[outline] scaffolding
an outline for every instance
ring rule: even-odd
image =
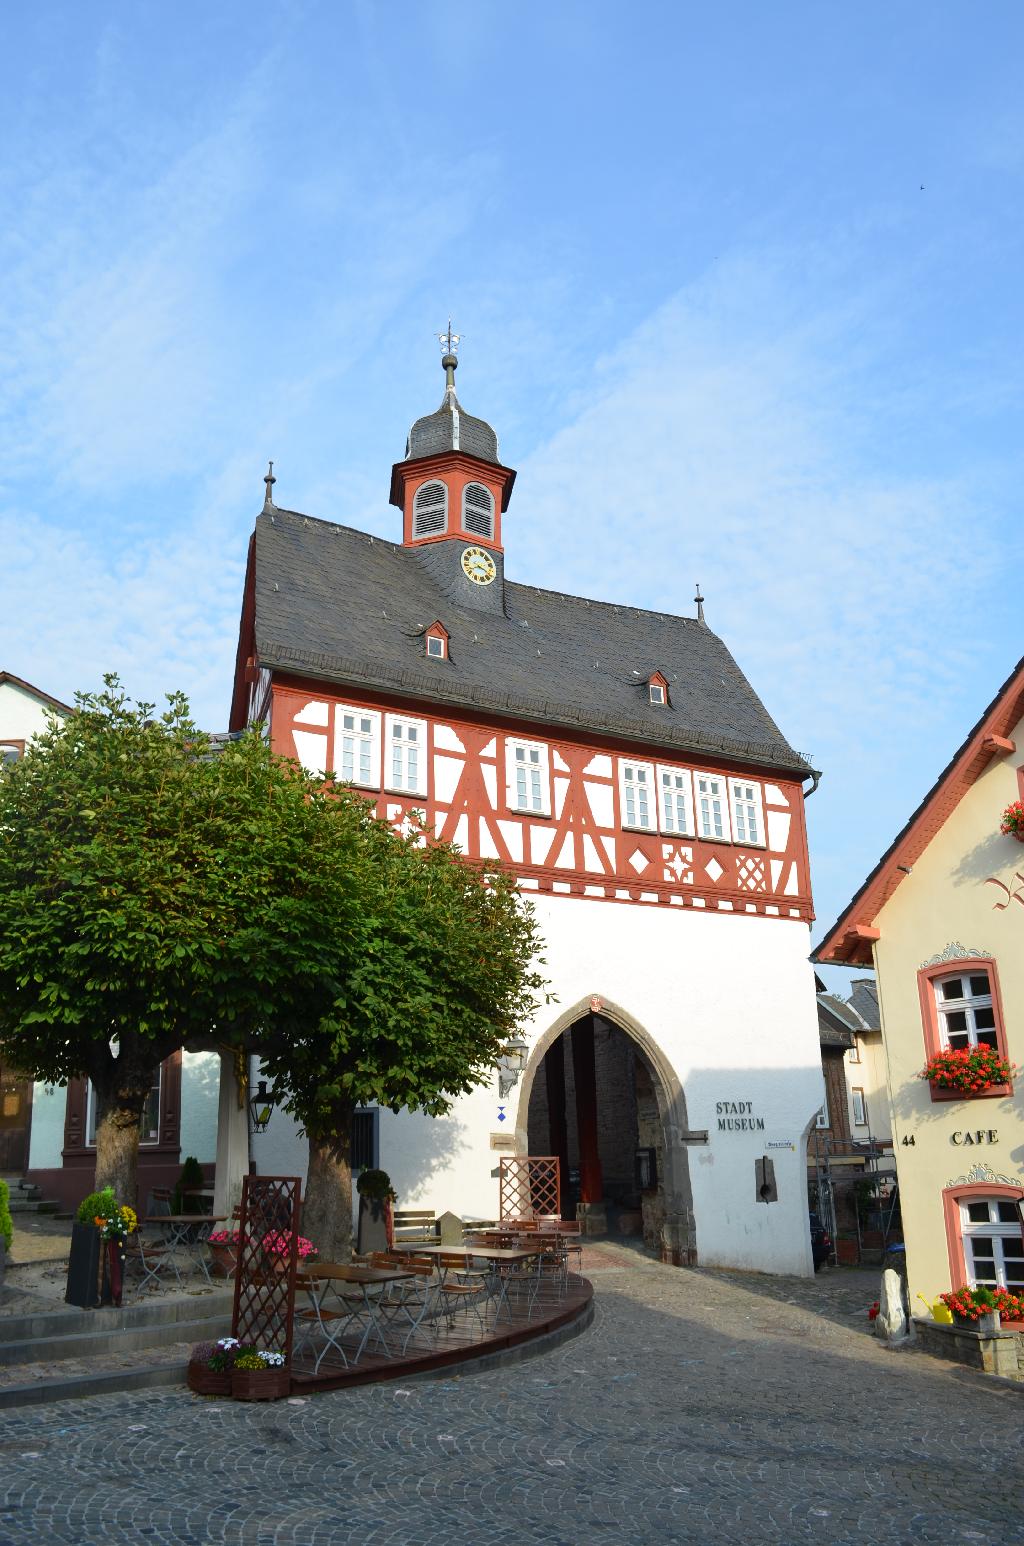
[[[832,1262],[881,1264],[890,1245],[901,1236],[897,1174],[892,1149],[873,1140],[861,1141],[815,1132],[808,1139],[808,1188],[810,1205],[832,1240]],[[877,1199],[865,1220],[855,1189],[858,1183],[870,1182],[876,1187]],[[853,1244],[854,1262],[850,1262],[848,1242]]]

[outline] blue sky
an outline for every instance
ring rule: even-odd
[[[525,582],[687,613],[699,579],[708,613],[794,745],[813,755],[826,776],[808,808],[820,933],[874,862],[1024,649],[1019,615],[1024,114],[1019,83],[1024,17],[1017,0],[923,5],[574,3],[249,4],[23,7],[6,18],[5,122],[0,170],[0,665],[65,698],[112,668],[143,698],[182,686],[207,726],[225,725],[246,543],[273,455],[280,504],[395,537],[387,483],[411,420],[441,400],[436,332],[451,314],[464,335],[458,386],[464,407],[493,421],[518,479],[505,530],[509,573]]]

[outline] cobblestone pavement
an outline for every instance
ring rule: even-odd
[[[592,1263],[598,1313],[590,1331],[552,1352],[507,1368],[461,1378],[381,1385],[265,1407],[200,1400],[183,1391],[156,1391],[3,1414],[0,1426],[0,1546],[28,1543],[250,1543],[260,1546],[592,1546],[652,1546],[656,1543],[975,1543],[992,1546],[1023,1542],[1021,1430],[1024,1391],[912,1352],[890,1353],[867,1334],[866,1304],[874,1295],[874,1275],[836,1272],[813,1282],[667,1268],[609,1247]]]

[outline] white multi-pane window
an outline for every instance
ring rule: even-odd
[[[944,1046],[958,1050],[984,1045],[997,1048],[998,1040],[990,979],[986,971],[978,970],[972,973],[961,973],[939,978],[934,983],[940,1036]]]
[[[854,1087],[851,1091],[851,1098],[854,1126],[867,1126],[867,1117],[865,1097],[863,1089]]]
[[[1024,1291],[1024,1243],[1016,1201],[1003,1198],[973,1198],[960,1203],[961,1225],[967,1270],[971,1283],[993,1287],[999,1285],[1014,1293]]]
[[[386,717],[385,743],[385,787],[390,791],[418,794],[426,794],[427,725],[425,721],[390,715]]]
[[[657,820],[654,769],[651,764],[621,761],[620,766],[620,792],[623,827],[639,830],[656,830]]]
[[[763,826],[761,816],[761,789],[759,784],[743,780],[732,779],[730,783],[734,838],[737,843],[756,846],[763,845]]]
[[[380,716],[377,712],[340,705],[336,708],[335,729],[335,773],[339,780],[358,786],[377,788],[380,781]]]
[[[508,802],[512,809],[545,816],[550,815],[550,801],[547,747],[541,743],[511,741],[507,742],[506,765]]]
[[[692,809],[692,786],[690,770],[658,766],[657,771],[660,821],[663,832],[691,836],[693,832]]]
[[[703,838],[722,839],[728,840],[730,836],[729,818],[726,803],[726,783],[723,777],[699,773],[694,773],[696,811],[698,835]]]

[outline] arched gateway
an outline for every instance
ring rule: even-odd
[[[667,1057],[643,1026],[621,1007],[595,994],[564,1011],[534,1044],[521,1082],[516,1125],[516,1152],[558,1154],[562,1162],[562,1216],[574,1217],[578,1208],[589,1232],[603,1233],[608,1226],[633,1234],[643,1230],[645,1241],[674,1265],[695,1265],[697,1259],[688,1155],[684,1140],[688,1127],[684,1091]]]

